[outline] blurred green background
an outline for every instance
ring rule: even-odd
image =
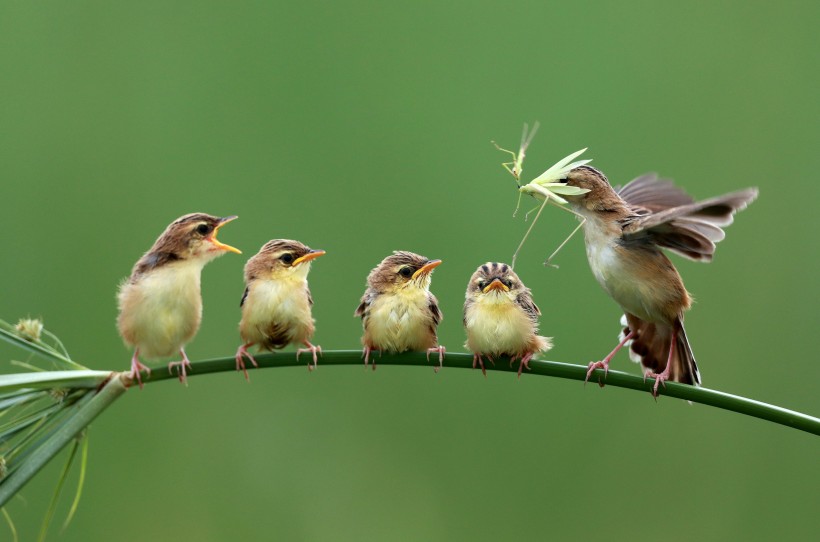
[[[318,341],[326,350],[358,347],[361,323],[352,317],[369,270],[394,248],[443,259],[431,285],[445,314],[439,338],[452,351],[462,351],[461,306],[468,276],[485,260],[509,260],[528,223],[511,217],[517,192],[490,140],[516,148],[523,121],[543,123],[527,157],[525,181],[582,146],[615,184],[651,170],[673,178],[698,199],[757,185],[761,198],[738,217],[710,266],[674,259],[697,301],[686,322],[706,386],[818,415],[818,226],[818,83],[817,2],[414,2],[409,5],[379,2],[27,2],[4,0],[0,4],[0,162],[4,248],[0,266],[0,317],[41,316],[78,360],[96,369],[127,369],[130,355],[115,332],[115,286],[171,220],[190,211],[240,215],[219,237],[245,252],[215,260],[203,273],[204,321],[188,352],[193,359],[230,355],[236,350],[243,262],[271,237],[295,238],[328,252],[311,273]],[[172,381],[131,391],[93,424],[87,484],[77,517],[60,540],[226,540],[232,538],[298,540],[495,540],[499,539],[668,540],[796,540],[816,534],[820,458],[817,437],[735,414],[667,398],[555,379],[449,370],[385,367],[374,373],[358,367],[253,371],[250,385],[233,373],[193,378],[187,389]],[[541,261],[575,225],[569,214],[545,211],[517,266],[543,312],[542,331],[557,342],[547,359],[579,363],[601,358],[615,344],[620,313],[588,271],[582,240],[574,239],[558,257],[559,270],[542,268]],[[34,538],[58,472],[58,461],[35,478],[9,507],[24,541]],[[638,372],[624,354],[612,368]],[[2,360],[21,356],[2,346]]]

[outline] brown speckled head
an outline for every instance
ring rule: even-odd
[[[406,251],[395,251],[370,272],[367,281],[368,286],[378,292],[392,291],[412,284],[425,289],[429,288],[431,272],[440,264],[442,260],[431,260],[418,254]]]
[[[275,239],[266,243],[255,256],[249,259],[245,267],[245,279],[246,283],[261,277],[272,277],[288,270],[302,270],[306,273],[310,266],[306,265],[312,260],[325,254],[325,250],[315,250],[298,241],[285,239]]]
[[[469,280],[465,297],[465,325],[467,311],[471,305],[480,299],[490,299],[491,295],[496,301],[505,298],[519,305],[525,312],[532,322],[537,322],[537,318],[541,313],[534,301],[530,289],[526,287],[509,265],[497,262],[487,262],[477,268]]]
[[[220,227],[237,218],[236,216],[218,217],[203,213],[192,213],[183,216],[171,223],[159,237],[148,252],[138,261],[132,272],[132,279],[146,272],[172,262],[184,260],[201,260],[203,264],[212,259],[223,254],[227,251],[241,253],[238,249],[217,240],[217,233]]]
[[[488,262],[479,266],[470,279],[467,290],[467,296],[472,295],[485,294],[497,291],[511,292],[515,293],[521,290],[527,290],[517,275],[510,266],[504,263],[494,262]]]
[[[592,211],[617,211],[624,207],[623,202],[611,186],[606,176],[601,171],[585,164],[570,171],[565,180],[567,185],[589,190],[589,192],[579,195],[567,196],[561,195],[567,200]]]

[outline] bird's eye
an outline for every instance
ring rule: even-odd
[[[512,288],[513,284],[511,279],[503,279],[502,282],[507,288]]]
[[[486,289],[487,283],[485,280],[480,280],[478,283],[478,285],[479,289],[484,290],[485,287]]]
[[[207,235],[208,234],[212,231],[212,227],[209,224],[203,223],[197,226],[196,230],[199,234],[203,235]]]
[[[402,277],[408,278],[412,276],[414,272],[412,268],[407,266],[401,268],[399,272]]]
[[[289,253],[284,253],[280,258],[281,261],[287,264],[288,264],[292,263],[294,259],[293,254]]]

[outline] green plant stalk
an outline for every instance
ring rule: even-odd
[[[111,373],[111,377],[99,391],[89,393],[70,408],[77,409],[49,438],[34,450],[19,467],[0,483],[0,507],[4,506],[13,495],[18,491],[51,459],[68,443],[82,431],[106,408],[125,392],[127,388],[117,373]]]
[[[811,433],[820,436],[820,419],[809,415],[739,396],[701,387],[697,387],[673,382],[667,382],[659,388],[659,394],[686,400],[748,415]],[[589,380],[593,386],[600,380],[607,385],[650,393],[655,381],[611,369],[606,376],[603,370],[596,369]],[[529,365],[532,371],[523,373],[585,381],[587,366],[550,361],[532,360]],[[396,365],[433,367],[437,362],[436,356],[432,356],[428,362],[424,353],[383,354],[375,353],[371,358],[379,367]],[[306,366],[311,355],[303,354],[298,361],[294,353],[278,353],[253,355],[261,368]],[[325,351],[319,360],[319,370],[326,366],[345,365],[363,365],[361,350]],[[219,372],[236,371],[235,359],[230,357],[193,362],[188,377]],[[472,368],[472,355],[463,353],[447,353],[444,362],[445,368]],[[147,383],[176,378],[176,374],[171,374],[164,366],[153,369],[151,376],[143,375],[143,382]],[[507,358],[496,360],[495,364],[485,363],[488,371],[516,372],[518,364],[511,368]],[[246,361],[250,375],[255,369]]]
[[[95,417],[135,384],[126,373],[107,373],[111,376],[99,391],[91,391],[74,405],[66,420],[57,428],[12,472],[0,484],[0,508],[57,453],[91,423]],[[659,389],[659,394],[713,406],[759,418],[814,434],[820,436],[820,419],[801,413],[750,399],[705,388],[669,382]],[[528,374],[585,381],[587,366],[549,361],[532,360]],[[604,379],[607,385],[645,392],[651,392],[653,381],[618,371],[611,371],[606,375],[598,368],[591,377],[593,384]],[[393,365],[422,366],[431,369],[438,363],[435,355],[430,360],[422,353],[385,354],[381,356],[377,353],[372,358],[380,367]],[[310,356],[304,355],[300,361],[294,353],[266,353],[254,356],[261,368],[306,366]],[[236,371],[235,358],[227,357],[193,362],[188,377],[214,373]],[[363,365],[361,351],[357,350],[326,351],[320,359],[319,368],[337,365]],[[445,359],[445,368],[472,368],[472,355],[463,353],[448,353]],[[143,380],[145,384],[176,378],[166,367],[156,367],[150,375],[144,374]],[[487,365],[489,371],[516,372],[518,367],[512,366],[505,357]],[[37,373],[36,384],[45,388],[49,372]],[[87,385],[96,375],[84,375],[77,381]],[[58,371],[57,381],[63,383],[66,376]]]

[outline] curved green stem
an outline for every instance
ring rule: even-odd
[[[668,382],[659,388],[659,394],[704,404],[759,418],[814,434],[820,436],[820,419],[809,415],[739,396],[701,387],[697,387],[673,382]],[[525,374],[548,376],[584,381],[586,377],[587,367],[578,365],[549,361],[533,360],[529,363],[531,370]],[[645,380],[641,377],[617,371],[609,371],[606,376],[603,370],[597,369],[589,380],[594,383],[601,381],[608,385],[646,392],[650,392],[654,383],[652,379]],[[374,353],[371,358],[378,366],[391,365],[419,366],[434,367],[434,355],[429,362],[424,353],[383,354]],[[298,361],[294,353],[267,353],[254,356],[261,368],[306,366],[310,356],[305,354]],[[336,365],[363,365],[362,354],[359,350],[325,351],[319,361],[319,368]],[[193,362],[188,375],[193,376],[218,372],[235,371],[235,359],[230,357]],[[472,355],[463,353],[447,353],[444,362],[444,368],[472,368]],[[171,374],[165,367],[153,369],[151,376],[143,376],[143,381],[147,383],[176,378],[176,374]],[[497,359],[495,365],[488,363],[487,370],[493,371],[516,372],[518,366],[511,367],[507,359]],[[250,372],[255,369],[246,361]]]

